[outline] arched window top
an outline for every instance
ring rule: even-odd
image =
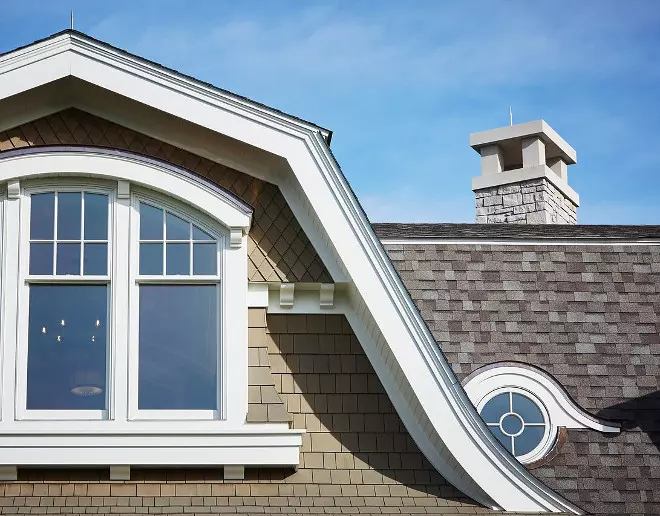
[[[95,147],[59,146],[21,148],[0,153],[0,182],[10,182],[18,180],[67,175],[102,178],[126,181],[158,191],[195,207],[231,230],[241,229],[243,233],[247,233],[251,224],[253,209],[247,203],[215,184],[196,175],[181,167],[143,155],[121,150]]]

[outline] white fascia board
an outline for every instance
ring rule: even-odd
[[[71,51],[66,54],[71,74],[81,79],[173,115],[190,121],[285,158],[314,209],[323,228],[383,335],[385,343],[410,383],[412,393],[425,409],[429,420],[456,462],[462,465],[470,478],[463,489],[470,494],[472,479],[504,510],[540,512],[580,512],[541,483],[504,451],[484,425],[463,391],[398,277],[364,214],[333,159],[321,134],[299,123],[251,106],[246,106],[171,72],[151,66],[89,41],[71,37]],[[451,460],[441,464],[436,461],[434,465],[442,475],[453,477]],[[10,87],[1,80],[0,98]],[[23,68],[10,73],[33,73]],[[418,421],[405,421],[406,426],[418,425]],[[457,481],[456,485],[460,490],[464,486]]]

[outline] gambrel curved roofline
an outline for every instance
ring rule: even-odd
[[[283,158],[286,165],[273,182],[277,183],[307,232],[317,232],[312,242],[336,281],[348,283],[353,313],[349,319],[394,405],[417,444],[438,471],[464,493],[482,504],[511,511],[540,512],[581,512],[577,508],[549,489],[506,453],[484,425],[455,377],[393,267],[328,147],[329,132],[319,127],[234,95],[124,52],[77,32],[67,31],[0,57],[0,101],[66,77],[74,77],[89,84]]]

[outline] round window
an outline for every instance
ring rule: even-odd
[[[494,435],[510,453],[522,462],[532,462],[544,456],[553,444],[551,425],[546,411],[542,404],[528,393],[524,391],[512,388],[504,388],[493,392],[486,396],[479,405],[479,411],[483,420]]]

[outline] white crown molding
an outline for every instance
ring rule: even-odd
[[[532,367],[524,367],[513,365],[493,365],[472,376],[464,386],[466,392],[475,406],[479,406],[484,398],[494,391],[504,387],[516,387],[532,393],[542,402],[549,414],[551,421],[554,426],[572,429],[590,429],[605,433],[620,433],[620,428],[617,424],[603,421],[588,413],[574,402],[553,378]]]
[[[390,357],[381,366],[379,377],[386,379],[385,386],[411,434],[424,442],[420,445],[438,471],[467,495],[488,506],[521,512],[581,512],[577,508],[545,486],[508,455],[485,427],[463,391],[391,264],[333,157],[319,129],[248,102],[242,102],[208,86],[143,61],[77,34],[68,33],[0,57],[0,99],[70,75],[102,88],[283,157],[293,173],[319,224],[319,252],[324,260],[336,255],[340,266],[334,269],[347,270],[353,287],[352,304],[366,311],[374,325],[367,334],[377,332],[384,337],[373,343],[365,340],[364,345],[382,346],[367,353],[373,357],[382,351]],[[384,370],[395,366],[404,376],[410,390],[403,397],[400,378]],[[405,407],[413,402],[418,403],[426,424]],[[282,191],[290,203],[293,187]]]

